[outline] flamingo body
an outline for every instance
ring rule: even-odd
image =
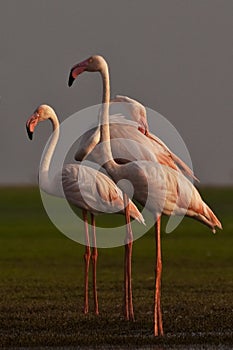
[[[82,164],[66,164],[62,171],[62,183],[65,195],[68,201],[77,207],[85,210],[95,215],[97,214],[110,213],[118,213],[124,215],[125,211],[122,191],[117,186],[110,178],[101,172]],[[130,216],[139,222],[145,224],[142,215],[132,201],[129,201]]]
[[[136,160],[147,160],[156,162],[182,172],[187,177],[196,179],[191,169],[177,156],[172,152],[169,149],[159,138],[149,133],[145,134],[142,133],[138,123],[126,119],[124,116],[118,115],[114,116],[110,116],[110,124],[109,122],[111,148],[114,160],[121,164]],[[99,162],[98,159],[99,158],[96,146],[100,141],[100,127],[97,126],[84,133],[78,140],[78,149],[75,155],[75,159],[78,161],[85,159],[95,162]]]
[[[111,101],[118,102],[123,102],[128,108],[131,116],[134,121],[137,122],[139,131],[143,133],[146,137],[150,139],[154,147],[158,147],[158,161],[162,164],[166,164],[171,167],[175,169],[174,164],[180,169],[183,174],[198,181],[199,181],[194,175],[191,169],[176,155],[172,152],[160,138],[151,133],[150,134],[147,118],[146,108],[139,102],[127,96],[118,95]]]

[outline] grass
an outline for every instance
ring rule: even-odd
[[[0,265],[0,347],[63,346],[103,346],[110,348],[114,346],[142,347],[154,345],[176,347],[180,345],[207,344],[218,346],[232,344],[233,316],[233,300],[232,296],[233,284],[233,239],[232,206],[233,188],[202,188],[201,193],[215,211],[222,222],[224,230],[213,235],[209,229],[192,219],[185,219],[172,234],[162,234],[163,265],[162,290],[162,301],[165,337],[153,338],[154,253],[155,249],[153,231],[149,232],[133,244],[133,288],[136,322],[125,322],[123,316],[123,264],[124,248],[99,249],[98,270],[98,285],[100,314],[98,318],[92,314],[82,315],[83,299],[83,257],[84,247],[70,240],[60,233],[49,220],[43,208],[37,188],[1,188]],[[93,309],[92,299],[90,294],[90,308]],[[101,219],[108,223],[109,216]],[[166,221],[164,217],[163,228]]]

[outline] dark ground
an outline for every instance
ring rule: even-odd
[[[153,338],[153,313],[154,265],[154,240],[153,233],[149,232],[133,244],[133,287],[135,314],[136,318],[135,322],[125,322],[123,316],[123,264],[124,248],[99,249],[98,270],[98,284],[100,315],[97,317],[92,314],[86,315],[82,314],[83,296],[83,257],[84,247],[66,238],[50,222],[42,206],[38,190],[34,188],[1,188],[0,267],[0,347],[51,347],[72,348],[99,347],[103,349],[110,349],[117,346],[121,347],[153,349],[230,349],[233,342],[233,241],[232,203],[233,188],[201,188],[201,193],[217,214],[225,229],[213,235],[208,228],[190,219],[185,219],[172,234],[162,234],[163,265],[162,290],[162,302],[165,337]],[[108,221],[110,217],[106,216],[98,219]],[[92,295],[90,294],[90,307],[92,312]]]

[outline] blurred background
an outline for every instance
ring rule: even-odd
[[[88,2],[72,0],[62,1],[1,0],[0,9],[1,50],[0,55],[0,111],[1,117],[0,142],[1,162],[0,185],[36,183],[38,166],[45,143],[51,131],[47,124],[39,126],[40,130],[31,144],[27,137],[25,127],[26,120],[40,103],[47,103],[54,107],[61,122],[76,111],[101,102],[102,86],[99,74],[82,75],[78,84],[71,88],[67,86],[68,75],[71,66],[93,54],[102,54],[110,65],[112,95],[121,94],[133,97],[152,109],[157,111],[169,120],[179,132],[186,144],[191,156],[195,173],[202,184],[217,185],[229,185],[233,183],[233,172],[232,155],[233,145],[232,90],[233,76],[232,37],[233,23],[232,18],[233,2],[229,0],[197,0],[193,1],[171,0],[142,1],[138,0],[121,0],[115,1],[101,0]]]

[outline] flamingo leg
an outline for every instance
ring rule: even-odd
[[[128,296],[128,246],[126,242],[125,243],[125,250],[124,267],[124,305],[125,319],[128,320],[129,320],[129,313]]]
[[[93,214],[91,214],[92,235],[92,252],[91,257],[92,261],[93,273],[93,288],[94,306],[94,311],[97,316],[99,313],[98,305],[97,286],[96,280],[97,270],[97,260],[98,254],[96,242],[96,231],[95,218]]]
[[[162,337],[163,333],[162,314],[161,307],[161,284],[162,266],[161,245],[160,229],[161,225],[161,216],[159,216],[155,224],[155,228],[156,248],[156,265],[155,269],[156,277],[155,285],[154,306],[154,335],[156,336],[161,335]]]
[[[128,319],[134,320],[133,302],[132,295],[132,251],[133,239],[133,235],[131,227],[129,208],[129,202],[128,197],[125,193],[123,196],[124,200],[125,210],[125,214],[127,229],[127,231],[125,243],[125,316],[126,320],[130,320]]]
[[[90,247],[89,232],[88,228],[87,211],[85,210],[83,210],[83,217],[85,232],[85,243],[86,245],[84,257],[85,264],[84,277],[84,314],[87,314],[88,312],[89,307],[88,298],[88,275],[89,271],[90,255]]]

